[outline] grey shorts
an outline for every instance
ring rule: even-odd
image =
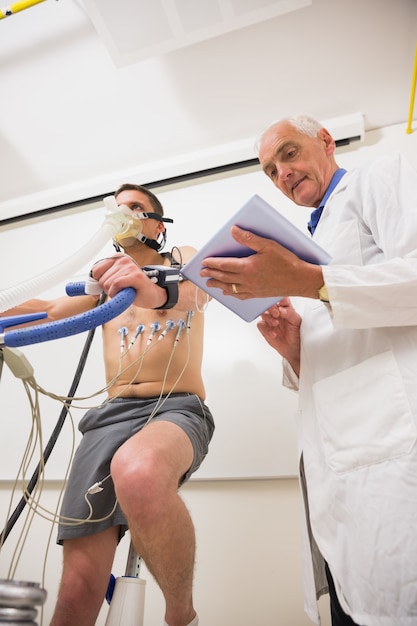
[[[110,473],[110,463],[115,452],[122,444],[144,427],[157,404],[161,405],[151,421],[162,420],[172,422],[181,427],[191,440],[194,451],[193,463],[180,482],[181,485],[197,470],[208,452],[208,446],[214,431],[213,418],[209,409],[197,395],[185,393],[171,394],[161,402],[160,398],[116,398],[96,408],[90,409],[80,421],[79,429],[83,436],[74,457],[61,508],[61,520],[58,530],[58,544],[67,539],[85,536],[99,532],[113,526],[120,526],[120,539],[127,529],[126,519],[117,503],[112,478],[103,481]],[[92,512],[92,516],[86,498],[87,489],[102,481],[102,491],[87,496]],[[85,521],[90,516],[92,521]],[[74,519],[81,521],[75,523]]]

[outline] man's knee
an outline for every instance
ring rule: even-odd
[[[95,593],[97,589],[101,590],[108,580],[110,573],[118,538],[118,527],[112,527],[99,533],[83,537],[63,540],[63,569],[62,580],[63,586],[68,587],[68,593],[73,589],[77,596],[85,590],[89,593]]]
[[[127,515],[131,509],[140,509],[143,513],[146,511],[152,514],[152,511],[158,510],[168,498],[176,492],[175,483],[169,475],[164,475],[162,468],[155,467],[151,464],[140,464],[133,468],[123,467],[116,471],[113,477],[116,495],[122,508]]]
[[[113,477],[116,495],[123,511],[127,518],[129,525],[133,523],[136,527],[140,525],[144,528],[154,525],[157,520],[161,520],[171,508],[171,503],[178,498],[178,484],[169,468],[164,463],[152,462],[142,459],[142,462],[129,467],[118,464],[114,472]]]
[[[93,564],[86,561],[78,560],[77,564],[73,561],[64,564],[59,593],[60,603],[65,605],[66,603],[70,606],[88,601],[96,602],[99,598],[103,598],[105,594],[105,587],[109,580],[110,574],[108,576],[102,571],[98,574]]]

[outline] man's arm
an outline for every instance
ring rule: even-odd
[[[102,260],[94,264],[91,273],[92,278],[97,281],[104,292],[110,297],[114,297],[123,289],[130,287],[136,290],[136,296],[133,304],[140,307],[150,309],[156,309],[163,306],[167,299],[167,292],[165,288],[159,286],[150,279],[133,259],[127,255],[123,254],[117,254],[113,256]]]
[[[62,297],[50,300],[35,299],[31,299],[6,311],[0,313],[0,316],[9,316],[43,312],[47,312],[47,318],[42,319],[25,325],[19,325],[19,328],[36,324],[51,322],[80,314],[95,307],[98,300],[98,296],[77,296],[73,297],[67,296]]]
[[[98,281],[103,290],[107,293],[109,297],[113,297],[122,289],[132,286],[136,291],[135,305],[146,309],[157,309],[163,306],[168,298],[166,289],[157,285],[144,273],[139,265],[130,257],[124,254],[118,254],[100,261],[93,266],[91,274],[94,279]],[[178,301],[175,307],[184,310],[199,310],[203,309],[208,300],[208,296],[189,281],[182,281],[179,285],[179,294]],[[181,261],[184,265],[190,257],[195,253],[195,249],[188,247],[180,249],[181,255]]]
[[[195,310],[202,311],[211,299],[212,299],[210,295],[198,288],[195,284],[188,280],[180,281],[179,288],[179,296],[177,306],[178,309],[188,311]],[[196,249],[189,246],[185,246],[180,248],[179,252],[181,257],[180,261],[183,266],[196,254]]]

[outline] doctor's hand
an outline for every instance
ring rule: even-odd
[[[297,375],[299,375],[300,357],[300,328],[302,319],[293,307],[289,298],[283,298],[276,304],[262,314],[257,326],[262,335],[271,347],[278,351],[290,364]]]
[[[225,295],[231,295],[241,300],[259,297],[303,296],[318,299],[318,291],[324,283],[321,267],[304,261],[281,245],[270,239],[258,236],[237,226],[233,226],[231,232],[236,241],[252,249],[256,253],[249,256],[240,258],[230,257],[210,257],[203,260],[203,267],[200,273],[201,277],[208,277],[207,286],[221,289]]]

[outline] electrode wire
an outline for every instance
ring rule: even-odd
[[[85,396],[73,396],[71,399],[73,408],[82,409],[96,408],[105,405],[113,399],[119,397],[121,393],[125,393],[128,388],[132,385],[142,369],[144,357],[158,344],[153,342],[146,346],[142,353],[138,355],[133,362],[123,368],[123,360],[129,351],[129,349],[119,356],[119,367],[115,376],[103,387],[92,394]],[[133,367],[137,362],[139,365],[130,379],[119,393],[106,399],[98,405],[89,406],[83,405],[77,405],[73,402],[79,402],[91,399],[106,392],[117,382],[121,375]],[[52,399],[64,402],[69,399],[69,397],[58,395],[41,387],[38,383],[35,383],[40,393]],[[175,349],[175,342],[173,347]]]
[[[209,294],[207,292],[206,295],[206,300],[202,307],[200,307],[198,300],[198,292],[201,291],[199,287],[197,286],[196,285],[195,292],[195,307],[198,313],[203,313],[205,312],[207,308],[211,298]]]
[[[41,451],[41,459],[38,465],[38,475],[35,484],[30,491],[27,487],[22,496],[23,506],[27,505],[29,510],[25,521],[24,528],[20,536],[19,543],[14,552],[9,572],[9,577],[14,575],[30,530],[31,524],[35,515],[50,521],[52,524],[48,538],[42,576],[44,581],[46,573],[46,568],[53,527],[58,519],[63,525],[72,526],[86,523],[97,523],[108,519],[114,512],[118,503],[116,498],[110,513],[99,519],[92,519],[93,513],[93,507],[89,499],[89,490],[84,496],[89,512],[87,518],[81,519],[66,517],[58,514],[59,503],[62,497],[64,486],[63,484],[55,511],[51,511],[40,505],[39,499],[42,492],[44,477],[45,458]],[[150,422],[176,388],[189,362],[190,352],[190,338],[189,333],[191,324],[192,312],[188,311],[187,323],[181,319],[177,322],[179,328],[165,369],[161,391],[154,409],[147,420],[146,425]],[[40,418],[38,389],[35,381],[28,379],[23,381],[32,409],[33,421],[37,428],[36,437],[31,450],[29,441],[21,466],[24,478],[29,463],[33,456],[38,438],[42,452],[42,438]],[[175,382],[168,393],[164,397],[164,392],[168,375],[176,346],[185,327],[187,334],[187,352],[185,362]],[[74,433],[74,423],[71,416],[71,421],[73,428],[73,446],[71,457],[73,456],[75,438]],[[1,541],[4,542],[6,534],[11,519],[2,534]],[[35,401],[31,397],[29,385],[35,390]],[[70,413],[68,403],[64,402],[66,414]],[[42,478],[41,486],[38,485],[39,473]],[[111,477],[109,473],[99,484]],[[152,347],[150,346],[142,355],[142,362],[146,352]],[[71,462],[70,460],[67,469],[66,476],[67,476]],[[39,490],[39,496],[35,496]]]
[[[181,379],[187,366],[188,365],[191,351],[191,344],[189,332],[190,329],[192,312],[188,311],[187,336],[187,350],[186,359],[182,369],[179,374],[175,382],[168,393],[164,397],[164,391],[167,377],[177,343],[179,338],[178,333],[175,342],[174,340],[173,348],[170,354],[165,371],[160,395],[154,409],[151,413],[146,423],[147,425],[168,399]],[[179,320],[179,322],[183,322],[184,326],[185,326],[184,320]],[[183,327],[179,326],[182,332]]]
[[[25,493],[30,495],[34,489],[45,464],[48,460],[50,456],[65,422],[67,414],[73,398],[77,389],[82,375],[95,333],[95,327],[88,332],[88,334],[76,370],[68,395],[65,399],[65,403],[52,433],[43,452],[41,459],[32,475],[32,476],[25,489]],[[26,504],[26,498],[22,497],[12,514],[9,518],[1,534],[0,549],[23,510]],[[104,293],[97,304],[104,302],[105,297]]]
[[[24,479],[25,474],[32,459],[38,443],[39,443],[40,453],[42,457],[42,430],[40,422],[39,397],[35,392],[35,398],[31,398],[30,390],[25,379],[23,382],[31,406],[32,414],[32,426],[27,446],[19,469],[19,473],[16,479],[15,488],[19,479],[20,469],[22,472],[22,478]],[[30,508],[27,512],[19,538],[12,556],[11,562],[9,568],[8,577],[13,578],[28,536],[29,531],[34,514],[34,510]],[[34,491],[38,500],[41,494],[43,485],[43,473],[42,475],[42,483],[38,482]],[[34,498],[35,503],[38,501]],[[13,494],[16,490],[14,488]]]
[[[36,386],[40,393],[52,399],[64,402],[71,399],[73,408],[82,409],[96,408],[112,399],[108,398],[98,405],[89,406],[83,405],[77,405],[73,402],[79,402],[88,400],[107,392],[117,381],[121,375],[138,362],[141,361],[139,368],[136,371],[130,382],[126,384],[126,388],[130,386],[134,381],[135,377],[139,374],[145,356],[153,346],[151,345],[144,350],[136,359],[125,368],[122,367],[123,359],[126,353],[122,354],[119,358],[119,368],[117,374],[103,387],[94,393],[84,396],[74,396],[72,397],[59,395],[45,389],[36,382]]]
[[[172,360],[175,348],[178,342],[175,342],[166,366],[163,380],[161,392],[157,401],[154,409],[151,413],[145,425],[149,423],[155,415],[174,391],[182,376],[189,362],[190,352],[191,347],[190,342],[189,332],[191,320],[191,312],[189,312],[187,325],[183,319],[178,321],[183,323],[179,325],[181,329],[187,328],[187,353],[185,362],[176,380],[168,393],[164,397],[164,391],[167,377]],[[110,512],[104,517],[97,519],[91,519],[93,514],[93,508],[91,503],[88,498],[90,494],[88,491],[84,496],[86,502],[89,509],[89,513],[87,517],[82,519],[63,516],[50,511],[44,507],[37,505],[36,510],[37,514],[48,521],[56,522],[58,520],[62,525],[71,526],[76,526],[85,523],[96,523],[104,521],[113,515],[117,504],[117,498]],[[109,474],[96,485],[99,486],[106,480],[112,476]],[[32,507],[32,503],[28,502],[29,507]]]

